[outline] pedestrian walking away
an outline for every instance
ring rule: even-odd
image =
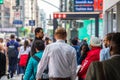
[[[25,72],[24,79],[25,80],[35,80],[36,78],[37,66],[39,61],[36,60],[35,57],[38,57],[36,58],[40,60],[43,54],[43,51],[45,47],[44,42],[41,40],[36,40],[34,45],[36,50],[36,53],[32,56],[30,58]]]
[[[37,80],[41,80],[42,74],[46,67],[48,66],[49,72],[49,80],[75,80],[76,76],[77,62],[76,55],[76,51],[73,47],[66,43],[65,42],[67,35],[67,33],[65,29],[61,27],[58,27],[55,31],[54,37],[55,35],[56,42],[50,44],[46,46],[45,50],[41,59],[41,60],[38,65],[37,74],[36,76]]]
[[[11,34],[10,39],[11,39],[7,44],[7,51],[9,63],[9,67],[8,71],[10,74],[11,79],[12,78],[14,73],[15,73],[17,66],[17,58],[19,50],[19,46],[18,42],[15,41],[15,35],[13,34]]]

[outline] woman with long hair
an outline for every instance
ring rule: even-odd
[[[19,55],[18,56],[20,69],[20,73],[23,73],[24,74],[27,61],[28,57],[28,55],[30,51],[29,41],[27,40],[25,40],[23,46],[20,47]]]

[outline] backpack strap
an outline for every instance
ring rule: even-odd
[[[15,42],[12,43],[10,40],[9,44],[11,45],[15,45]]]
[[[40,61],[40,58],[34,55],[35,56],[31,56],[38,62]]]
[[[31,57],[33,57],[38,63],[40,60],[40,58],[35,55]],[[33,69],[33,73],[34,79],[36,79],[35,76],[34,71]]]

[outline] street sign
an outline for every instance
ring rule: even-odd
[[[93,12],[94,11],[94,7],[92,6],[75,6],[74,9],[75,12]]]
[[[22,23],[22,20],[15,20],[14,19],[13,24],[18,25],[22,25],[23,21]]]
[[[85,4],[93,4],[94,2],[94,0],[74,0],[74,4],[76,5]]]
[[[35,20],[29,20],[29,26],[35,26]]]

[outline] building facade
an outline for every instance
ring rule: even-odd
[[[37,0],[23,0],[24,2],[24,9],[22,10],[25,10],[21,12],[24,12],[24,26],[27,27],[34,27],[34,28],[38,26],[39,21],[38,20],[39,13],[38,9],[39,11],[38,7]],[[29,20],[35,20],[35,26],[30,26],[29,24]]]
[[[10,25],[10,0],[5,0],[3,5],[2,3],[0,6],[0,25],[1,29],[3,27],[9,27]]]
[[[103,10],[104,22],[103,20],[104,24],[104,36],[106,33],[113,32],[120,32],[120,0],[104,0]]]

